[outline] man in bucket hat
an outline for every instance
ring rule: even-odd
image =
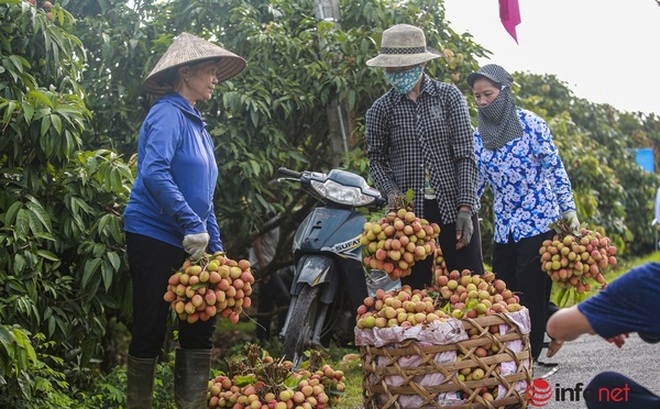
[[[370,173],[377,187],[388,197],[390,208],[399,207],[401,198],[410,188],[414,193],[413,203],[415,214],[441,226],[439,241],[447,267],[450,271],[468,269],[477,274],[483,273],[483,262],[477,212],[479,204],[476,196],[477,176],[469,111],[464,97],[457,87],[429,78],[423,71],[428,62],[443,55],[428,46],[422,29],[406,24],[399,24],[383,31],[380,54],[366,62],[368,66],[384,68],[385,76],[392,88],[375,102],[366,113],[366,139]],[[416,262],[410,275],[402,278],[402,284],[407,284],[414,288],[423,288],[432,284],[432,256]]]
[[[133,291],[133,316],[132,335],[127,362],[127,408],[151,408],[156,364],[165,339],[169,308],[163,297],[166,292],[170,275],[181,267],[188,256],[194,261],[199,260],[207,250],[212,253],[223,249],[213,201],[218,175],[213,142],[199,111],[195,108],[196,102],[210,100],[217,84],[240,73],[247,65],[243,58],[192,34],[182,33],[173,42],[144,81],[142,87],[144,91],[161,96],[150,109],[139,132],[137,174],[124,215],[128,259]],[[179,409],[206,409],[212,343],[216,320],[214,316],[199,318],[195,313],[178,322],[180,349],[176,350],[174,374],[175,402]]]

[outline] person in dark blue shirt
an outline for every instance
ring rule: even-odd
[[[660,263],[651,262],[633,268],[613,281],[597,294],[574,306],[559,310],[548,319],[546,330],[549,336],[563,342],[573,340],[583,334],[596,334],[615,344],[619,349],[624,343],[629,333],[636,332],[641,339],[649,343],[660,343],[660,320],[655,313],[658,295],[660,291]],[[656,409],[660,408],[660,397],[624,375],[616,372],[606,371],[594,377],[585,389],[585,399],[588,408],[595,409],[620,408],[635,408]],[[625,400],[613,401],[602,398],[601,391],[625,387]]]
[[[214,253],[223,249],[213,202],[218,175],[213,143],[200,112],[195,108],[196,102],[210,100],[217,84],[240,73],[247,66],[244,59],[220,47],[188,33],[182,33],[173,42],[141,85],[144,91],[161,96],[150,109],[139,133],[137,160],[137,174],[124,215],[124,224],[133,294],[133,318],[127,368],[127,408],[151,408],[156,363],[165,339],[169,308],[163,297],[167,289],[169,275],[181,267],[186,258],[197,261],[207,252]],[[205,408],[210,366],[210,356],[216,320],[213,316],[210,320],[191,323],[179,320],[178,324],[180,349],[176,349],[175,372],[175,400],[179,408]]]

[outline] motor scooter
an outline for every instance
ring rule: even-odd
[[[372,269],[368,270],[363,266],[360,239],[367,218],[357,209],[380,210],[387,202],[377,189],[370,187],[362,176],[345,170],[333,169],[328,173],[309,171],[298,172],[280,167],[279,172],[286,177],[277,180],[297,182],[305,192],[321,201],[321,205],[313,209],[297,228],[293,242],[294,276],[290,290],[291,300],[285,322],[279,335],[283,341],[282,356],[292,361],[297,368],[305,358],[304,351],[328,344],[332,338],[353,340],[356,311],[368,295],[374,296],[378,288],[388,290],[400,287],[400,280],[392,280],[384,271]]]

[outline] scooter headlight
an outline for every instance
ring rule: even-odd
[[[331,180],[326,180],[324,183],[312,180],[311,185],[320,195],[334,202],[341,204],[353,206],[364,206],[374,201],[375,197],[363,194],[362,190],[357,187],[351,187],[342,185]]]

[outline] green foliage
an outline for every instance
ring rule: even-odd
[[[8,379],[18,379],[21,373],[38,362],[35,351],[30,341],[28,333],[19,327],[11,327],[4,325],[0,325],[0,353],[1,360],[0,361],[0,384],[6,384]]]
[[[145,70],[155,65],[157,59],[165,49],[162,39],[158,42],[154,41],[155,31],[151,24],[143,24],[159,10],[148,1],[135,2],[140,5],[137,9],[131,8],[125,0],[73,2],[66,4],[72,14],[78,19],[72,31],[85,46],[87,61],[85,68],[85,76],[79,82],[86,92],[86,103],[92,113],[92,120],[86,125],[84,143],[85,149],[109,148],[124,158],[128,158],[135,152],[136,140],[139,127],[146,114],[142,104],[146,102],[140,91],[140,83],[146,74]]]
[[[653,115],[647,117],[640,114],[621,113],[604,104],[596,104],[574,97],[569,89],[555,77],[519,73],[514,76],[520,88],[517,92],[521,106],[538,113],[545,118],[549,125],[572,184],[580,221],[592,228],[600,229],[614,241],[621,255],[627,256],[643,254],[654,249],[652,221],[654,214],[653,208],[655,193],[660,181],[657,175],[645,172],[636,164],[634,156],[629,153],[630,148],[650,146],[658,137],[657,128],[658,118]]]
[[[9,393],[0,394],[0,407],[20,409],[36,407],[54,409],[66,407],[70,407],[72,400],[68,393],[68,384],[62,371],[63,358],[47,353],[54,345],[54,341],[45,341],[45,337],[42,333],[32,338],[28,332],[15,325],[11,327],[0,324],[0,379],[0,383]]]
[[[462,79],[477,66],[475,58],[486,52],[468,38],[458,36],[444,22],[444,8],[441,1],[412,1],[404,8],[394,1],[376,1],[363,4],[343,0],[341,26],[325,21],[316,21],[314,1],[197,0],[193,1],[171,1],[154,6],[151,1],[139,2],[132,8],[122,1],[92,3],[86,6],[72,4],[72,14],[81,18],[74,30],[88,48],[88,69],[83,84],[89,95],[88,103],[93,115],[86,139],[95,147],[114,147],[126,158],[135,151],[137,130],[146,112],[140,105],[152,103],[152,98],[139,94],[139,84],[177,33],[185,31],[211,39],[247,59],[248,68],[237,77],[220,85],[213,99],[200,107],[217,142],[217,156],[221,175],[232,175],[220,178],[216,206],[227,252],[235,257],[244,257],[253,238],[260,233],[273,213],[284,213],[287,207],[309,207],[308,198],[283,189],[273,182],[279,166],[327,171],[336,162],[337,154],[329,138],[330,128],[327,111],[333,101],[341,101],[346,124],[345,146],[350,150],[363,150],[364,114],[373,101],[388,88],[380,71],[367,67],[364,61],[377,54],[381,30],[394,23],[405,22],[426,25],[429,45],[437,44],[446,53],[448,64],[433,61],[428,67],[430,74],[454,82],[463,89],[467,87]],[[285,215],[283,236],[290,237],[294,224]]]
[[[102,354],[101,346],[107,315],[112,311],[118,314],[127,312],[126,274],[119,204],[125,203],[132,179],[131,171],[111,150],[82,151],[82,135],[90,115],[80,83],[86,52],[79,39],[70,33],[73,17],[56,4],[48,11],[32,5],[28,2],[3,0],[0,5],[3,24],[0,30],[0,114],[3,136],[0,140],[0,185],[0,281],[0,323],[12,326],[11,337],[22,348],[6,355],[2,367],[7,384],[0,384],[1,396],[9,401],[48,401],[42,407],[65,407],[65,396],[56,396],[63,385],[63,372],[67,370],[70,381],[89,382],[88,367],[92,359]],[[52,371],[46,364],[52,360],[62,370]],[[35,355],[32,346],[37,341],[42,353]]]

